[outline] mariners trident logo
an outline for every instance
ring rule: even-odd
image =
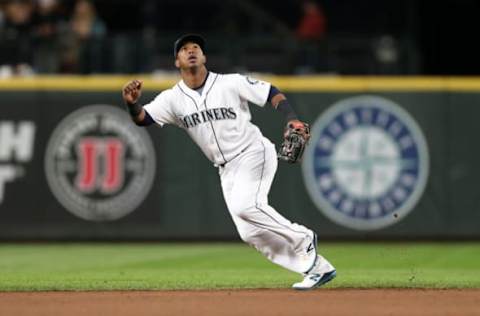
[[[419,127],[409,114],[393,102],[383,98],[372,96],[362,96],[343,100],[335,104],[324,114],[319,117],[313,126],[311,143],[306,149],[303,167],[304,177],[309,194],[319,209],[334,222],[347,227],[360,230],[372,230],[389,226],[403,217],[412,210],[424,191],[428,175],[428,153],[425,139]]]
[[[83,108],[72,113],[63,120],[54,131],[47,147],[45,162],[48,183],[58,201],[69,211],[75,215],[87,220],[102,221],[114,220],[122,217],[134,210],[143,200],[148,193],[152,185],[155,172],[155,156],[153,146],[149,136],[145,131],[134,126],[125,112],[112,106],[96,105]]]

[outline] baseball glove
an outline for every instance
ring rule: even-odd
[[[310,136],[310,129],[308,124],[297,120],[289,122],[286,127],[284,134],[284,140],[282,144],[278,153],[278,158],[283,161],[290,163],[295,163],[301,160],[304,150],[308,143]]]

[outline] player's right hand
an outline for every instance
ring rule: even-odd
[[[124,85],[124,86],[122,90],[122,94],[124,101],[128,104],[132,104],[137,102],[141,95],[141,90],[143,82],[144,81],[138,80],[133,80]]]

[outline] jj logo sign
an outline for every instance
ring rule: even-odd
[[[144,199],[150,190],[155,174],[155,153],[148,133],[134,125],[124,111],[112,106],[99,105],[85,107],[70,114],[59,124],[53,133],[47,147],[45,162],[45,167],[48,184],[57,199],[68,211],[81,218],[94,221],[106,221],[118,219],[133,211]]]
[[[124,166],[123,168],[125,150],[123,142],[116,138],[101,138],[87,137],[80,140],[77,146],[79,171],[76,178],[76,186],[81,192],[90,193],[96,190],[106,194],[116,193],[123,186],[124,176]]]

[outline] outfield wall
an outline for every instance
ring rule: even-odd
[[[238,239],[222,197],[217,171],[181,129],[149,127],[146,134],[131,123],[122,106],[120,90],[127,77],[44,77],[33,79],[0,80],[0,239]],[[476,143],[480,130],[477,118],[480,114],[480,79],[451,78],[309,77],[264,77],[286,92],[301,117],[312,124],[312,140],[302,165],[280,163],[269,200],[285,217],[315,229],[322,238],[337,239],[472,238],[480,238],[480,191],[478,187],[480,152]],[[283,125],[282,116],[271,109],[252,106],[253,120],[274,143],[280,144]],[[157,79],[145,78],[143,101],[152,99],[158,92],[174,84],[177,77]]]

